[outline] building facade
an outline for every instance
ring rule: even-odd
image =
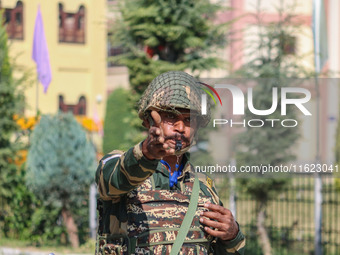
[[[27,82],[25,89],[26,104],[25,111],[26,116],[34,116],[38,109],[42,114],[55,113],[59,111],[69,111],[77,115],[82,115],[91,118],[95,116],[103,120],[105,107],[106,87],[106,0],[97,1],[85,0],[51,0],[47,1],[37,0],[2,0],[0,2],[11,46],[10,51],[11,57],[16,59],[16,67],[31,72],[32,82]],[[32,48],[35,20],[39,6],[42,14],[46,39],[48,47],[52,78],[46,93],[43,92],[43,87],[37,83],[36,67],[32,57]]]

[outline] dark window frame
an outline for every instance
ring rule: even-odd
[[[63,4],[59,3],[59,43],[63,43],[86,44],[85,36],[86,26],[86,18],[85,7],[82,5],[79,7],[78,12],[74,13],[66,12],[63,9]]]
[[[72,112],[74,116],[75,115],[86,116],[86,100],[85,96],[80,96],[77,104],[73,105],[64,103],[64,99],[63,95],[59,95],[59,103],[58,101],[59,106],[58,109],[63,112]]]
[[[24,40],[24,11],[23,13],[24,7],[23,2],[19,0],[14,8],[2,8],[0,5],[0,9],[4,9],[3,16],[4,20],[4,24],[6,27],[6,31],[9,39],[20,40]],[[1,5],[1,0],[0,3]]]

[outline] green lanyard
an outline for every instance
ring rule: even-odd
[[[196,174],[194,182],[191,196],[188,209],[181,226],[179,230],[175,241],[171,250],[171,251],[170,255],[178,255],[178,254],[187,235],[196,212],[198,202],[199,194],[199,189],[200,189],[199,185],[199,181],[197,176]]]

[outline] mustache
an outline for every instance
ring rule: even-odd
[[[165,136],[164,139],[167,140],[180,140],[186,143],[190,143],[189,139],[188,139],[182,134],[174,134],[176,135]]]

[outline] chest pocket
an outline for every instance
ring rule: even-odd
[[[188,208],[190,199],[188,192],[183,193],[175,190],[151,190],[135,192],[134,196],[127,197],[127,228],[129,234],[130,244],[137,254],[169,254],[170,247],[174,242]],[[181,251],[184,254],[208,254],[209,247],[212,237],[204,232],[204,226],[199,222],[200,212],[206,210],[203,205],[207,202],[212,202],[212,198],[200,194],[197,209]]]

